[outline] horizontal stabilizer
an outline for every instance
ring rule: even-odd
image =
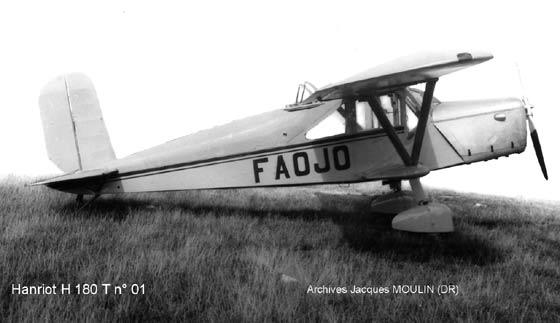
[[[51,188],[60,190],[71,191],[81,194],[94,194],[98,192],[107,179],[115,176],[119,173],[117,170],[97,169],[96,170],[80,171],[73,173],[67,174],[31,184],[32,186],[37,185],[45,185]]]

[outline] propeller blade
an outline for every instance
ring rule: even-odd
[[[545,179],[548,180],[548,176],[543,154],[538,134],[534,122],[532,118],[532,112],[531,110],[533,107],[529,102],[526,96],[523,94],[522,98],[523,104],[526,110],[530,133],[531,138],[536,155],[542,172]],[[524,88],[520,70],[519,66],[516,62],[516,67],[517,71],[519,84],[521,92],[524,93]]]
[[[527,115],[527,118],[529,126],[530,133],[534,149],[542,172],[545,179],[548,180],[548,176],[546,167],[542,150],[537,130],[536,129],[531,115]]]

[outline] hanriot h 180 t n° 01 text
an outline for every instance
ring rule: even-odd
[[[90,80],[82,74],[69,74],[54,79],[41,90],[39,104],[49,158],[67,174],[36,183],[75,194],[81,202],[84,194],[95,195],[128,192],[145,192],[179,190],[286,186],[381,181],[394,191],[371,204],[372,211],[397,213],[392,222],[393,229],[417,232],[453,232],[452,213],[446,205],[428,201],[419,179],[434,170],[493,159],[525,151],[528,123],[536,154],[545,178],[547,174],[537,133],[532,120],[531,107],[525,99],[507,98],[467,101],[441,102],[432,96],[438,79],[444,75],[491,59],[493,55],[476,52],[448,53],[426,53],[400,58],[317,90],[308,82],[299,85],[295,103],[286,107],[189,135],[120,159],[116,159],[102,116],[95,90]],[[413,193],[401,191],[402,180],[409,180]],[[410,87],[425,83],[423,91]]]

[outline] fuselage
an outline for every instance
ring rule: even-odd
[[[103,118],[93,83],[87,76],[77,73],[63,75],[52,80],[44,86],[38,98],[48,157],[66,174],[35,183],[70,193],[98,195],[108,193],[308,185],[382,180],[398,188],[401,180],[409,180],[419,202],[426,201],[418,179],[434,170],[497,158],[525,151],[528,121],[538,160],[546,179],[547,175],[537,133],[533,128],[528,102],[510,98],[472,101],[441,102],[433,97],[436,83],[442,76],[492,59],[491,53],[471,52],[427,52],[399,58],[313,91],[307,98],[297,96],[296,102],[286,107],[195,133],[120,159],[116,158]],[[308,88],[303,83],[303,92]]]
[[[406,168],[384,130],[376,124],[375,117],[365,109],[356,109],[367,116],[353,127],[349,127],[344,115],[342,100],[331,100],[313,108],[289,111],[285,109],[276,110],[183,137],[112,162],[105,167],[118,170],[118,175],[108,180],[99,193],[155,191],[302,185],[383,180],[393,176],[406,178]],[[415,168],[424,175],[430,171],[499,157],[524,151],[526,144],[525,108],[519,99],[495,99],[478,101],[444,102],[434,101],[424,137],[419,162],[422,168]],[[411,151],[414,140],[414,127],[409,124],[415,107],[408,109],[408,120],[402,104],[400,112],[395,104],[391,114],[395,131],[407,150]],[[309,134],[334,117],[347,123],[333,134],[328,132],[319,138],[310,138]]]

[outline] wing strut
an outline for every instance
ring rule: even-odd
[[[387,117],[386,114],[381,106],[378,97],[368,97],[367,101],[389,138],[402,160],[404,164],[408,166],[412,165],[410,156],[407,151],[403,144],[398,137],[396,133],[394,128]]]
[[[428,81],[427,81],[423,98],[415,136],[411,159],[412,165],[417,165],[419,160],[421,150],[426,127],[430,112],[434,90],[437,79],[433,79]]]
[[[436,78],[427,81],[418,120],[417,128],[415,134],[414,144],[412,150],[412,154],[409,154],[404,145],[397,135],[393,126],[387,117],[377,97],[368,97],[367,101],[389,138],[403,162],[407,166],[416,166],[418,165],[424,136],[430,112],[435,85],[438,79]]]

